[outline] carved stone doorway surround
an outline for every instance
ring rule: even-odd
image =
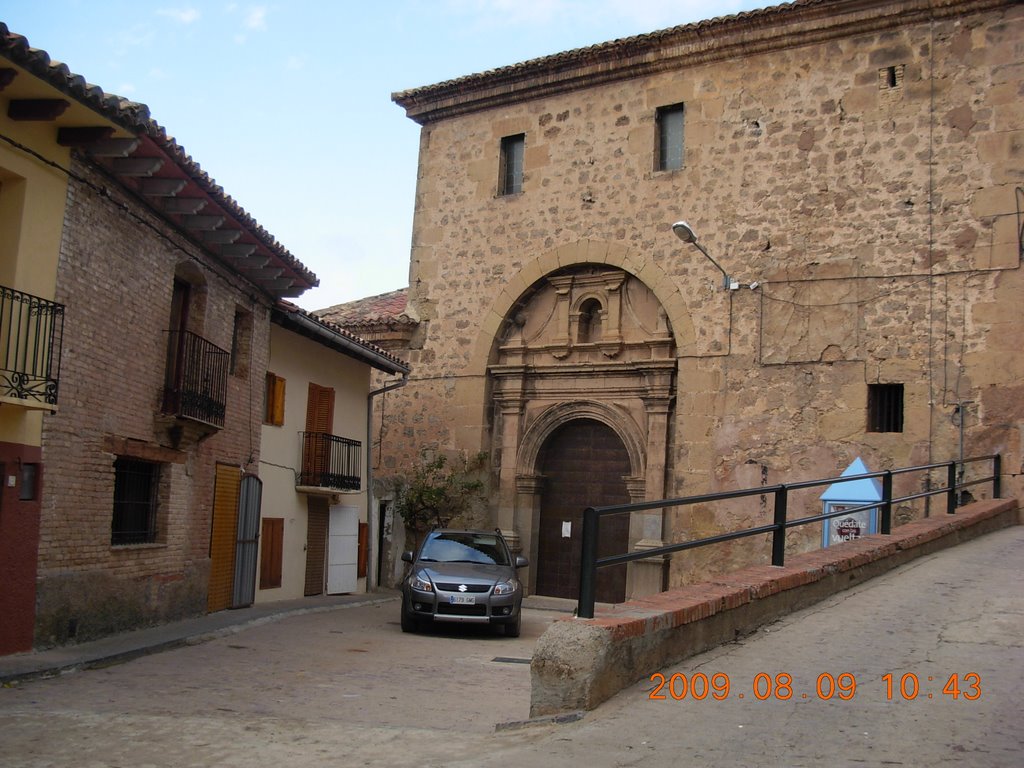
[[[492,448],[499,474],[498,523],[512,545],[537,564],[539,519],[545,483],[539,471],[539,459],[546,442],[559,427],[575,419],[593,419],[610,427],[622,442],[629,457],[630,472],[624,479],[632,502],[664,498],[670,419],[674,401],[676,363],[673,338],[664,310],[648,287],[626,271],[605,265],[581,264],[549,274],[530,287],[508,311],[498,342],[496,362],[488,367],[495,417]],[[661,545],[664,533],[661,510],[631,514],[629,533],[629,551]],[[651,559],[628,565],[626,599],[661,590],[663,560]],[[536,568],[532,567],[520,574],[531,593],[536,586]]]

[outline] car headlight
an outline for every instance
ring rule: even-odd
[[[412,575],[409,582],[411,588],[416,590],[428,592],[433,592],[433,588],[431,582],[427,579],[423,578],[419,575]]]
[[[519,584],[518,580],[513,578],[495,585],[493,592],[494,595],[501,596],[511,594],[515,592],[519,588]]]

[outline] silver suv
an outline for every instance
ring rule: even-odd
[[[412,564],[402,584],[401,628],[405,632],[414,632],[431,621],[483,623],[502,626],[507,637],[518,637],[521,629],[521,604],[523,592],[516,570],[529,564],[526,558],[512,555],[500,531],[453,530],[439,529],[428,533],[417,553],[406,551],[401,560]]]

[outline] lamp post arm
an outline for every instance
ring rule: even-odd
[[[698,240],[693,240],[692,244],[699,249],[702,253],[723,275],[723,287],[727,290],[730,286],[730,279],[727,273],[707,251]]]

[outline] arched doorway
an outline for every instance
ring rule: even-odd
[[[538,594],[575,599],[579,590],[583,510],[587,507],[630,502],[625,479],[631,472],[629,456],[623,442],[610,427],[593,419],[573,419],[553,432],[544,445],[539,457],[538,468],[545,480],[540,503],[536,588]],[[613,515],[601,519],[598,556],[624,553],[628,550],[629,515]],[[626,565],[599,569],[596,588],[598,602],[621,602],[625,599],[626,581]]]

